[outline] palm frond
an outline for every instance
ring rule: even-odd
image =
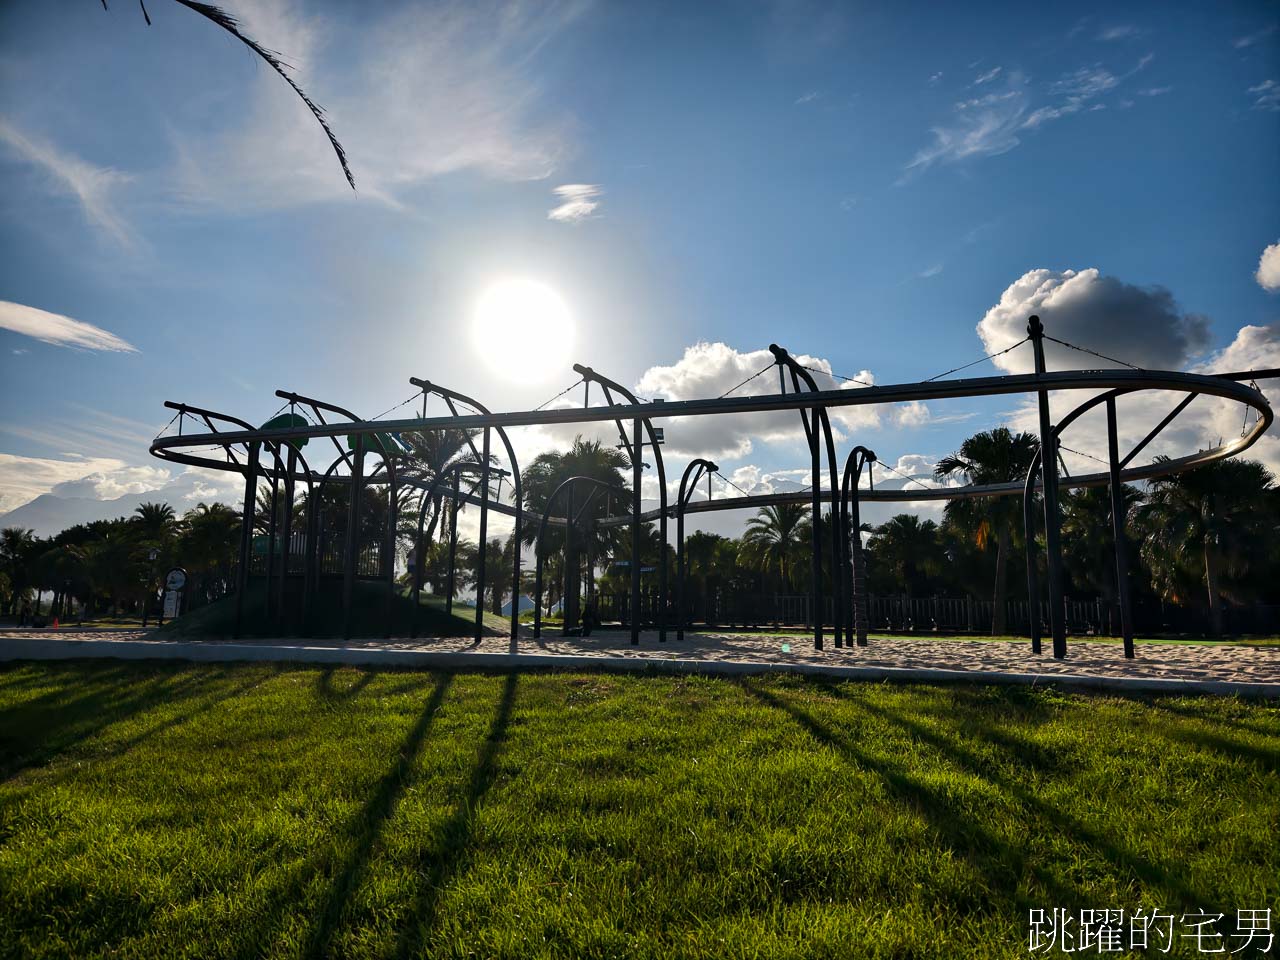
[[[354,191],[356,184],[343,147],[330,126],[325,113],[288,73],[279,53],[266,48],[243,32],[238,19],[219,7],[196,0],[174,0],[179,4],[206,18],[238,39],[262,59],[286,81],[311,112],[325,133],[338,159],[347,181]],[[143,5],[144,16],[150,25],[150,20]],[[104,10],[108,4],[103,0]]]

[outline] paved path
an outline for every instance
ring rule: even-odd
[[[0,630],[0,660],[93,658],[166,659],[193,661],[263,661],[446,668],[581,667],[636,671],[650,670],[728,674],[792,672],[844,678],[1039,684],[1122,690],[1217,693],[1280,698],[1280,648],[1156,643],[1140,646],[1137,660],[1125,660],[1120,645],[1079,640],[1070,643],[1067,661],[1031,654],[1027,643],[955,639],[875,638],[864,648],[813,650],[811,639],[739,634],[686,634],[686,639],[659,644],[655,635],[646,634],[640,646],[632,646],[626,634],[610,632],[584,638],[485,638],[478,643],[470,638],[363,640],[349,642],[287,638],[247,641],[170,641],[142,631],[85,632],[72,630]]]

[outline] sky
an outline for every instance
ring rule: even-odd
[[[234,476],[189,472],[149,457],[147,444],[170,420],[162,402],[175,399],[263,422],[278,410],[277,387],[319,396],[371,417],[411,396],[410,375],[449,384],[499,410],[533,408],[576,381],[569,364],[583,362],[648,397],[716,396],[767,364],[772,341],[807,359],[824,387],[916,381],[1013,345],[1034,311],[1057,337],[1144,367],[1203,371],[1280,365],[1280,10],[1275,3],[867,4],[780,0],[730,3],[478,2],[338,4],[309,0],[227,1],[252,36],[282,54],[346,147],[358,189],[351,190],[318,124],[280,77],[220,29],[169,0],[150,0],[150,27],[135,3],[10,1],[0,5],[0,453],[0,515],[46,493],[102,500],[154,491],[187,507],[204,498],[239,499]],[[996,399],[843,410],[834,418],[841,452],[862,442],[903,473],[921,476],[975,430],[1035,424],[1024,400]],[[798,417],[763,415],[667,423],[667,473],[674,483],[690,456],[710,456],[745,490],[796,489],[807,462]],[[550,296],[572,342],[552,351],[534,335],[546,312],[477,334],[479,304],[513,277]],[[1199,402],[1150,453],[1187,454],[1240,431],[1239,407]],[[1137,440],[1178,398],[1146,394],[1122,405],[1122,435]],[[520,433],[521,461],[572,440],[573,429]],[[969,375],[1029,370],[1026,347],[970,369]],[[1064,442],[1085,454],[1106,452],[1089,417]],[[1103,361],[1052,346],[1051,368],[1095,367]],[[1253,453],[1280,470],[1280,443],[1270,434]],[[759,376],[740,392],[776,390],[774,376]]]

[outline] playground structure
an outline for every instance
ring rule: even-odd
[[[1024,341],[1034,351],[1035,373],[911,383],[820,391],[809,369],[776,344],[769,347],[774,361],[749,380],[778,368],[778,394],[647,402],[587,366],[573,366],[584,387],[584,405],[494,414],[469,396],[416,377],[409,380],[422,398],[422,413],[413,419],[363,420],[346,408],[288,391],[275,391],[288,408],[260,426],[207,409],[169,401],[179,432],[155,438],[150,452],[167,461],[239,473],[246,479],[235,599],[237,636],[251,570],[257,488],[262,479],[269,483],[271,508],[264,573],[267,615],[283,625],[292,581],[305,627],[309,603],[325,579],[341,579],[345,637],[350,637],[353,589],[357,580],[386,581],[388,610],[394,601],[397,516],[403,491],[418,494],[413,591],[415,615],[422,586],[425,516],[434,499],[448,497],[454,517],[460,504],[479,505],[479,554],[476,566],[475,637],[481,637],[487,576],[485,553],[489,510],[511,517],[518,535],[526,529],[519,464],[506,427],[613,421],[633,473],[629,512],[614,514],[611,500],[620,492],[588,477],[568,477],[551,496],[537,525],[534,636],[541,635],[544,541],[548,527],[564,528],[566,561],[564,629],[576,630],[580,619],[576,534],[587,521],[601,528],[631,527],[630,600],[625,619],[633,645],[641,639],[641,541],[643,525],[657,521],[660,543],[666,544],[668,517],[676,518],[676,637],[681,640],[686,625],[684,523],[687,514],[809,501],[812,520],[810,610],[823,610],[822,551],[831,551],[834,647],[867,645],[866,590],[859,521],[861,502],[905,502],[1022,495],[1030,598],[1041,596],[1036,557],[1035,495],[1042,495],[1049,622],[1053,656],[1067,654],[1063,608],[1059,489],[1110,486],[1121,625],[1126,657],[1135,656],[1126,574],[1128,561],[1120,504],[1121,484],[1172,474],[1239,454],[1250,447],[1273,423],[1273,412],[1255,382],[1280,376],[1278,369],[1206,374],[1112,368],[1046,372],[1043,325],[1032,315]],[[875,452],[855,445],[840,469],[828,411],[833,407],[1033,393],[1038,397],[1040,453],[1024,481],[940,488],[874,489]],[[691,501],[697,482],[719,471],[715,463],[697,457],[684,470],[675,504],[670,506],[657,420],[765,411],[799,411],[810,458],[810,490]],[[1194,454],[1133,467],[1135,458],[1200,395],[1236,400],[1256,415],[1240,437]],[[1066,428],[1099,405],[1106,406],[1108,444],[1107,472],[1068,475],[1058,439]],[[1119,456],[1116,399],[1152,389],[1184,396],[1127,455]],[[444,430],[464,430],[473,461],[454,463],[428,477],[410,470],[403,436]],[[346,527],[337,543],[341,570],[335,571],[322,535],[327,490],[345,493]],[[659,550],[655,623],[659,643],[667,641],[670,601],[666,550]],[[386,520],[380,539],[359,536],[366,489],[385,495]],[[1054,424],[1050,410],[1050,392],[1084,390],[1094,393]],[[657,509],[642,510],[641,483],[647,452],[653,457],[660,498]],[[337,456],[318,472],[302,451],[310,440],[330,441]],[[517,601],[521,593],[521,549],[513,549],[511,639],[518,637]],[[292,523],[298,484],[306,487],[305,535],[296,538]],[[453,604],[457,533],[451,522],[447,604]],[[490,493],[493,476],[512,480],[513,505]],[[1032,615],[1029,629],[1033,652],[1042,652],[1042,624]],[[826,632],[823,615],[814,615],[813,646],[823,650]],[[609,505],[603,517],[586,521],[587,510],[603,492]],[[495,432],[505,454],[507,469],[492,464]],[[426,416],[430,397],[442,399],[448,415]],[[604,405],[590,406],[592,383],[603,393]],[[207,428],[206,432],[184,433],[188,417]],[[823,503],[831,503],[830,524],[824,523]],[[370,453],[379,461],[366,473]]]

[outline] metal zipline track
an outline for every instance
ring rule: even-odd
[[[246,482],[237,600],[237,636],[248,570],[254,498],[259,477],[272,483],[267,574],[269,596],[276,552],[275,492],[283,481],[290,516],[295,482],[347,485],[359,493],[364,486],[387,486],[389,499],[381,577],[388,582],[388,636],[394,592],[396,485],[424,491],[418,519],[421,530],[428,495],[447,496],[455,503],[480,504],[482,543],[488,509],[510,516],[521,527],[522,505],[509,506],[489,494],[490,430],[497,430],[509,454],[519,501],[518,466],[504,427],[614,421],[627,445],[624,422],[633,426],[628,451],[633,467],[632,507],[627,515],[608,514],[591,522],[600,527],[632,526],[632,592],[630,612],[632,643],[638,642],[640,617],[640,531],[644,523],[659,520],[664,536],[667,517],[688,514],[808,502],[814,514],[812,610],[820,610],[819,505],[831,502],[831,538],[836,647],[846,627],[851,642],[866,643],[862,599],[842,525],[847,511],[860,501],[911,502],[1022,495],[1027,519],[1035,491],[1043,490],[1048,546],[1050,613],[1055,658],[1067,655],[1061,612],[1055,605],[1060,589],[1057,489],[1110,485],[1114,496],[1119,484],[1177,473],[1239,454],[1253,445],[1274,421],[1272,409],[1257,387],[1239,381],[1280,378],[1280,368],[1210,375],[1131,368],[1044,372],[1043,327],[1034,315],[1027,324],[1038,373],[821,391],[783,348],[770,345],[780,371],[790,369],[793,391],[775,395],[641,402],[617,383],[575,364],[585,383],[599,382],[608,401],[605,406],[491,413],[470,398],[424,380],[410,380],[424,392],[423,416],[412,419],[363,421],[344,408],[277,390],[277,395],[295,404],[311,406],[319,421],[270,429],[253,428],[245,421],[181,403],[165,403],[179,414],[179,435],[155,438],[150,453],[171,462],[240,473]],[[1034,393],[1039,399],[1041,447],[1057,453],[1061,431],[1105,400],[1109,421],[1109,471],[1058,478],[1056,456],[1044,456],[1024,481],[954,487],[859,490],[857,482],[840,484],[826,412],[829,408]],[[667,504],[661,453],[652,424],[669,418],[799,410],[808,436],[813,480],[808,490],[691,502],[682,493],[674,507]],[[1241,402],[1257,414],[1254,425],[1230,442],[1186,456],[1130,468],[1126,465],[1200,394]],[[483,453],[476,453],[481,474],[479,494],[462,490],[456,470],[452,489],[439,476],[427,481],[395,469],[400,432],[471,431],[483,436]],[[1126,394],[1154,390],[1186,394],[1185,398],[1121,460],[1116,450],[1115,399]],[[308,496],[303,605],[306,614],[309,582],[319,577],[317,497]],[[640,511],[640,461],[645,445],[653,448],[662,495],[658,510]],[[315,473],[296,453],[303,440],[329,437],[339,454],[327,471]],[[357,539],[344,533],[344,614],[348,636]],[[1052,391],[1094,391],[1054,425],[1047,399]],[[665,639],[667,590],[664,552],[656,612],[660,639]],[[425,405],[428,392],[444,397],[451,415],[427,418]],[[197,417],[212,433],[181,434],[183,415]],[[350,496],[346,530],[358,530],[360,496]],[[1125,566],[1122,526],[1116,525],[1117,574],[1123,579]],[[549,505],[541,521],[574,530],[573,516],[551,517]],[[282,616],[288,560],[286,541],[278,591]],[[813,616],[815,649],[823,649],[822,616]],[[520,587],[520,550],[514,551],[513,598]],[[830,461],[831,490],[823,489],[821,453]],[[383,461],[366,476],[362,468],[366,451]],[[482,603],[486,570],[481,549],[477,580]],[[343,422],[326,423],[321,409],[347,417]],[[1033,651],[1039,654],[1039,623],[1032,624]],[[261,466],[259,453],[265,446],[275,466]],[[477,641],[483,632],[479,603],[474,624]],[[1035,593],[1034,562],[1028,553],[1029,584]],[[478,413],[461,414],[454,400],[471,405]],[[219,433],[214,419],[241,428]],[[1126,610],[1126,655],[1133,656]],[[216,459],[201,448],[218,448],[226,459]],[[243,463],[231,450],[242,445],[247,455]],[[611,389],[629,402],[613,403]],[[513,617],[510,636],[516,641],[518,628]],[[684,570],[680,569],[680,597],[684,595]],[[335,472],[340,463],[350,468],[346,475]],[[338,442],[345,436],[354,456]],[[279,454],[289,449],[287,467]],[[811,390],[800,391],[800,378]]]
[[[256,440],[270,442],[319,437],[449,429],[478,430],[487,427],[510,427],[643,419],[662,420],[679,417],[824,408],[1029,393],[1045,390],[1165,390],[1202,393],[1235,400],[1255,408],[1269,427],[1273,414],[1260,392],[1238,381],[1280,377],[1280,368],[1218,375],[1193,374],[1168,371],[1094,370],[1015,375],[945,382],[900,384],[794,394],[720,398],[470,415],[379,421],[357,421],[301,427],[160,437],[153,441],[150,452],[163,458],[165,451],[190,446],[240,444]],[[217,469],[223,466],[219,460],[207,463]]]

